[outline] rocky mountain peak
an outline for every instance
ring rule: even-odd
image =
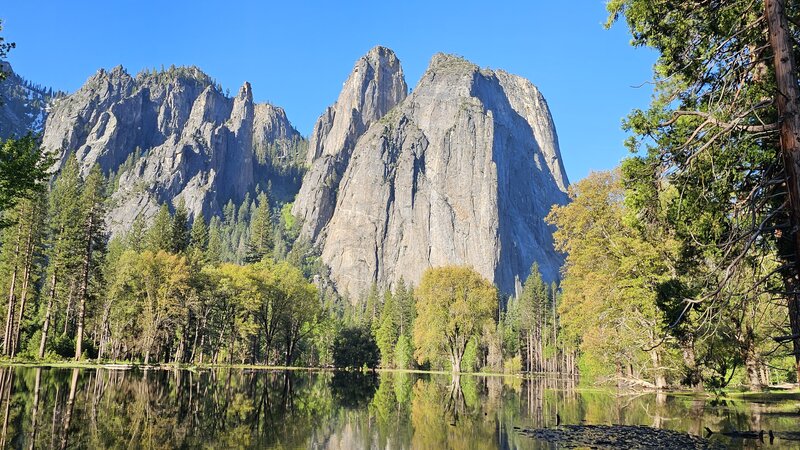
[[[479,67],[460,57],[437,53],[412,94],[371,127],[357,140],[340,181],[331,217],[318,239],[323,261],[331,267],[331,277],[339,291],[356,297],[374,283],[388,288],[401,278],[416,284],[425,268],[448,264],[463,264],[472,266],[506,292],[513,292],[517,283],[526,278],[533,262],[538,262],[546,279],[556,280],[562,257],[553,249],[552,232],[543,220],[553,204],[566,202],[566,179],[561,169],[557,140],[550,113],[538,90],[522,78]]]
[[[363,133],[405,98],[408,90],[400,62],[392,50],[378,45],[357,60],[352,71],[344,83],[337,101],[322,114],[315,124],[309,143],[307,163],[310,168],[306,175],[292,212],[301,219],[303,224],[301,236],[315,242],[332,214],[340,179],[347,165],[356,142]]]
[[[75,154],[85,172],[95,163],[115,177],[114,207],[109,214],[109,225],[113,233],[126,229],[137,216],[152,217],[162,203],[174,203],[176,199],[183,199],[192,215],[203,212],[206,217],[219,213],[222,206],[230,200],[237,202],[257,186],[277,185],[275,195],[285,200],[294,196],[298,187],[298,153],[304,153],[306,143],[279,108],[254,104],[251,85],[245,82],[234,98],[226,96],[219,85],[196,67],[173,67],[160,71],[144,71],[133,78],[119,65],[109,71],[101,70],[91,77],[78,91],[55,102],[46,123],[42,144],[46,149],[59,152],[61,164],[70,154]]]

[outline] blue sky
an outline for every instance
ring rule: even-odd
[[[196,64],[234,94],[246,80],[252,83],[255,101],[268,101],[285,108],[290,119],[302,134],[308,135],[317,117],[336,97],[354,62],[376,44],[392,48],[401,60],[409,86],[415,86],[433,54],[440,51],[461,55],[483,67],[498,68],[523,76],[538,86],[548,100],[558,131],[564,163],[571,181],[583,178],[589,171],[613,168],[626,153],[619,121],[633,108],[647,106],[651,93],[648,83],[655,54],[649,50],[632,48],[623,22],[606,31],[602,26],[606,17],[604,0],[557,2],[537,0],[506,2],[500,5],[488,1],[324,2],[279,1],[175,2],[165,0],[63,1],[6,0],[0,13],[6,38],[18,44],[8,58],[17,72],[34,82],[68,91],[76,90],[96,70],[121,64],[134,74],[145,68]]]

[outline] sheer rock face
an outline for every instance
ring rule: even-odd
[[[76,155],[84,172],[97,162],[105,172],[117,175],[117,182],[112,197],[114,206],[109,213],[108,223],[112,233],[124,230],[142,213],[147,220],[154,215],[161,203],[176,203],[183,198],[192,216],[202,212],[207,216],[218,213],[227,200],[238,201],[259,182],[264,187],[283,168],[290,167],[302,157],[303,139],[290,123],[282,109],[267,104],[254,104],[250,84],[246,82],[234,98],[227,97],[211,79],[196,68],[172,68],[165,72],[140,74],[132,78],[121,66],[109,71],[101,70],[76,92],[55,102],[45,125],[43,147],[58,152],[60,167],[71,153]]]
[[[370,128],[355,144],[339,185],[335,208],[320,242],[323,261],[329,265],[337,291],[355,296],[368,289],[372,283],[389,287],[401,278],[416,284],[426,268],[449,264],[469,264],[509,294],[514,291],[517,280],[525,280],[533,262],[538,262],[546,280],[555,280],[563,258],[553,249],[552,230],[543,220],[553,204],[565,204],[567,180],[560,157],[555,129],[545,99],[529,81],[500,71],[483,70],[460,58],[441,54],[436,55],[412,94]]]
[[[310,168],[305,177],[293,208],[293,214],[302,220],[301,235],[313,243],[319,240],[319,235],[332,216],[340,181],[358,139],[373,124],[407,96],[407,88],[400,62],[392,51],[383,47],[375,47],[357,61],[335,104],[327,108],[316,122],[310,140],[306,163]]]

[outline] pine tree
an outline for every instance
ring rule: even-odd
[[[50,227],[48,239],[48,286],[47,301],[44,314],[38,358],[44,357],[48,337],[53,319],[53,311],[59,289],[65,281],[79,271],[81,252],[82,211],[80,203],[82,187],[78,162],[73,154],[67,160],[59,176],[56,180],[50,195],[48,218]]]
[[[250,263],[256,262],[271,254],[274,242],[273,243],[272,224],[270,214],[269,202],[265,193],[260,193],[257,198],[256,206],[253,212],[250,228],[250,237],[246,251],[245,262]]]
[[[171,252],[174,248],[172,237],[173,237],[172,220],[167,204],[163,204],[159,210],[152,224],[148,230],[146,235],[147,249],[156,252],[160,250]]]
[[[541,369],[542,361],[542,321],[547,311],[546,306],[548,302],[547,287],[542,279],[538,264],[534,263],[531,268],[530,274],[526,280],[519,301],[519,310],[520,330],[525,333],[525,344],[527,352],[526,358],[529,372]]]
[[[209,228],[202,213],[200,213],[194,218],[190,233],[190,248],[205,252],[209,244]]]
[[[188,212],[185,205],[185,201],[181,199],[176,208],[175,213],[172,219],[171,229],[172,253],[180,253],[185,252],[188,247],[190,242],[190,238],[188,220]]]
[[[399,334],[397,323],[397,315],[394,300],[391,291],[387,290],[384,296],[384,302],[379,321],[379,325],[376,332],[376,341],[381,353],[381,365],[384,367],[389,367],[393,364],[394,360],[395,347]]]
[[[221,226],[219,218],[215,216],[212,219],[209,228],[209,233],[208,244],[206,252],[206,260],[212,263],[217,263],[221,262],[224,245],[222,235]]]
[[[80,361],[82,354],[82,347],[90,279],[91,274],[95,273],[95,268],[102,259],[102,252],[105,246],[104,215],[105,215],[106,181],[98,165],[94,165],[87,176],[83,186],[83,190],[80,201],[83,230],[83,235],[82,239],[83,251],[78,294],[79,307],[78,311],[75,354],[75,359]]]
[[[407,286],[402,276],[396,286],[393,297],[394,307],[396,317],[395,321],[397,325],[399,335],[411,337],[412,333],[415,311],[413,293]]]
[[[129,231],[125,237],[125,241],[124,242],[126,247],[138,253],[142,252],[147,246],[148,231],[146,222],[143,216],[140,213],[134,220]]]
[[[46,205],[46,195],[44,191],[40,191],[33,197],[26,200],[29,205],[25,210],[25,219],[23,227],[25,231],[25,242],[22,260],[22,280],[21,291],[19,295],[19,311],[16,322],[12,327],[10,338],[11,344],[9,353],[11,357],[15,356],[20,346],[20,335],[23,322],[25,318],[26,308],[29,299],[34,297],[37,283],[41,272],[40,268],[43,263],[41,256],[45,226]]]
[[[3,270],[2,279],[7,280],[8,304],[7,302],[5,328],[3,338],[3,354],[13,356],[16,350],[19,327],[24,314],[25,305],[33,283],[36,277],[35,275],[43,228],[43,193],[33,193],[27,198],[19,199],[12,210],[6,211],[6,217],[15,224],[2,230],[2,245],[0,245],[0,266]],[[16,315],[16,310],[18,301],[20,310],[18,319]]]

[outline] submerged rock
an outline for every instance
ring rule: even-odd
[[[560,448],[628,449],[722,449],[726,448],[723,444],[704,438],[676,431],[654,428],[646,426],[612,425],[567,425],[556,428],[528,429],[516,429],[519,433],[537,440],[557,445]]]

